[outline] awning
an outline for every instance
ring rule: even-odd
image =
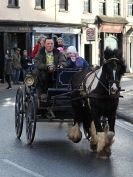
[[[101,16],[97,16],[97,18],[99,26],[100,32],[115,33],[122,33],[123,31],[123,29],[124,25],[128,23],[128,22],[125,18],[121,17],[117,17]]]
[[[118,17],[114,16],[116,17],[102,16],[97,16],[98,22],[99,23],[105,23],[118,24],[123,24],[123,25],[128,23],[128,22],[125,18],[117,16]]]

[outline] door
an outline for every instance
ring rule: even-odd
[[[91,67],[92,63],[92,44],[85,44],[84,47],[84,51],[85,49],[84,54],[85,52],[85,57],[84,57],[88,62]]]

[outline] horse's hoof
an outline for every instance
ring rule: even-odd
[[[96,144],[91,144],[90,142],[90,147],[93,152],[96,152],[97,146]]]
[[[103,151],[98,152],[97,154],[97,158],[104,159],[108,159],[109,157],[106,152],[106,151],[103,150]]]

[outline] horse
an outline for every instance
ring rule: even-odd
[[[114,141],[115,131],[115,127],[116,113],[119,102],[120,93],[121,89],[120,84],[122,77],[126,71],[126,67],[125,62],[122,57],[122,52],[118,49],[111,50],[110,48],[106,48],[104,52],[104,60],[102,65],[96,69],[88,70],[84,70],[77,73],[72,77],[71,82],[72,89],[73,91],[71,95],[71,102],[75,117],[74,116],[73,126],[69,129],[68,134],[69,139],[73,141],[74,143],[78,143],[82,138],[82,133],[80,129],[80,125],[83,124],[83,127],[89,138],[90,142],[90,147],[92,151],[96,152],[98,157],[110,157],[111,153],[111,146]]]

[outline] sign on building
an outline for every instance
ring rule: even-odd
[[[87,28],[86,31],[86,40],[89,41],[94,41],[95,39],[95,28]]]

